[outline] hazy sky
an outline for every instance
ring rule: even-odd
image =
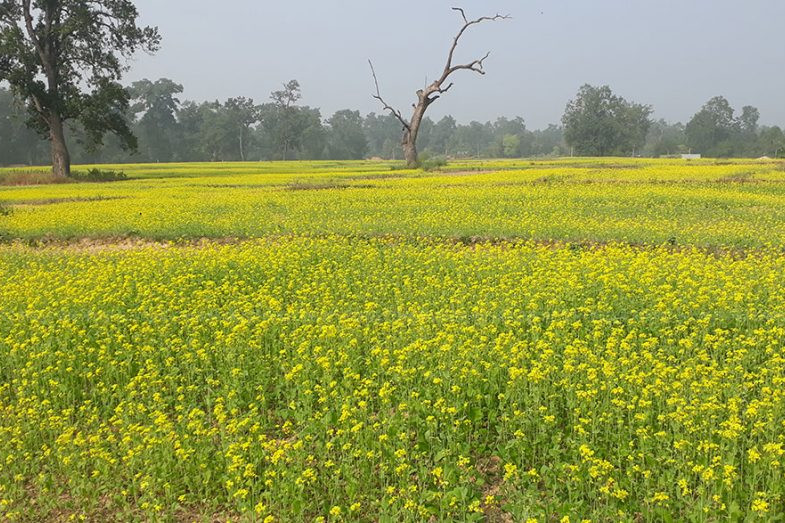
[[[469,72],[457,73],[454,88],[428,111],[434,119],[450,113],[462,122],[493,119],[500,115],[524,117],[530,129],[559,121],[566,103],[583,83],[606,84],[629,100],[654,105],[656,117],[685,122],[712,96],[725,95],[737,110],[748,103],[761,109],[761,123],[785,125],[785,0],[465,0],[461,5],[471,17],[499,12],[513,15],[512,20],[479,26],[466,35],[457,54],[458,60],[469,61],[491,51],[485,78]],[[451,40],[461,21],[450,9],[458,0],[285,0],[136,0],[144,23],[159,26],[164,46],[156,56],[137,56],[127,79],[168,77],[186,86],[185,97],[196,100],[219,99],[242,95],[262,102],[285,81],[295,78],[301,82],[304,104],[320,107],[325,118],[337,109],[352,108],[364,113],[381,110],[370,96],[373,86],[367,62],[372,58],[386,99],[406,112],[414,98],[414,91],[441,72]]]

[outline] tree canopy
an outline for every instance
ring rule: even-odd
[[[650,117],[653,109],[649,106],[629,102],[613,93],[609,86],[596,87],[587,84],[581,87],[576,97],[568,103],[562,119],[566,142],[574,148],[576,154],[586,156],[628,155],[644,146],[651,122]]]
[[[139,148],[144,151],[145,156],[156,162],[165,162],[175,160],[175,143],[179,138],[177,130],[177,112],[180,102],[177,95],[183,92],[183,86],[168,79],[160,79],[154,82],[146,79],[133,83],[129,89],[129,93],[132,100],[130,111],[133,116],[138,118],[135,130],[139,143]]]
[[[100,145],[106,132],[116,134],[124,147],[135,148],[136,141],[127,124],[129,93],[118,83],[125,69],[124,60],[140,49],[151,52],[158,49],[160,38],[157,28],[137,26],[138,12],[131,0],[0,0],[0,81],[8,82],[16,96],[24,102],[29,115],[28,123],[51,142],[52,162],[55,173],[64,176],[70,174],[70,159],[64,129],[65,122],[73,120],[79,125],[88,145]]]
[[[782,137],[782,131],[777,127],[761,129],[759,125],[760,111],[752,106],[744,106],[737,117],[736,112],[727,99],[721,96],[717,96],[710,99],[691,119],[685,127],[685,135],[688,146],[695,152],[712,157],[778,155],[785,147]]]

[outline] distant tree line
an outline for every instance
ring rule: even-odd
[[[167,79],[137,81],[127,88],[130,99],[127,118],[139,148],[134,154],[124,149],[120,139],[109,135],[100,147],[94,147],[86,131],[76,123],[69,127],[67,139],[75,163],[297,160],[382,158],[402,160],[401,124],[393,115],[372,113],[363,117],[359,111],[344,109],[325,119],[319,109],[300,104],[302,90],[296,79],[285,84],[263,104],[244,97],[201,103],[180,99],[184,86]],[[522,118],[499,118],[494,122],[460,124],[450,115],[435,121],[424,117],[417,144],[424,156],[473,157],[599,156],[665,156],[693,152],[712,157],[734,157],[785,156],[785,136],[780,128],[759,126],[759,110],[746,106],[737,114],[724,97],[712,98],[685,124],[651,120],[652,107],[627,101],[613,93],[609,87],[585,85],[567,105],[561,124],[538,130],[528,130]],[[47,164],[50,160],[50,146],[25,125],[26,112],[9,90],[0,87],[0,164]]]
[[[659,157],[694,152],[709,157],[756,157],[765,156],[776,157],[785,156],[785,135],[779,126],[767,127],[758,125],[760,114],[757,108],[745,105],[738,115],[726,99],[720,96],[710,99],[685,125],[680,123],[671,124],[663,120],[652,121],[652,107],[630,102],[612,93],[608,86],[599,87],[584,85],[573,100],[569,101],[562,120],[565,141],[571,148],[571,154],[586,156],[626,155]]]

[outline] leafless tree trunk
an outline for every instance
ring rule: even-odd
[[[461,38],[468,29],[483,22],[509,19],[511,17],[505,15],[485,16],[470,21],[462,8],[451,8],[455,11],[459,12],[463,20],[463,26],[454,38],[448,54],[447,62],[439,78],[422,89],[417,91],[417,103],[413,104],[413,114],[408,121],[403,117],[402,113],[391,106],[382,98],[377,77],[372,62],[369,60],[376,90],[376,94],[371,95],[380,102],[385,110],[389,111],[399,120],[403,127],[403,133],[402,144],[405,160],[408,167],[413,168],[419,166],[416,142],[422,121],[429,106],[452,87],[453,83],[447,81],[451,75],[457,71],[464,70],[473,71],[484,76],[483,62],[490,56],[490,52],[481,58],[465,64],[453,65],[454,54]]]

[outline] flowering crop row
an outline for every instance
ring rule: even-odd
[[[529,243],[459,245],[430,240],[290,237],[237,244],[97,250],[8,246],[0,250],[0,513],[7,518],[56,519],[70,514],[95,519],[223,519],[271,521],[403,521],[499,519],[511,515],[520,520],[737,520],[745,516],[775,517],[784,502],[785,257],[767,248],[745,256],[620,245],[574,249]]]
[[[785,242],[785,167],[777,162],[688,162],[672,160],[586,160],[534,162],[477,162],[452,165],[447,172],[395,171],[373,162],[256,164],[202,164],[163,166],[124,166],[133,180],[108,184],[68,184],[48,186],[0,188],[0,203],[11,211],[0,215],[0,239],[132,237],[169,240],[188,238],[257,238],[284,234],[317,235],[321,234],[423,236],[582,241],[617,241],[630,243],[754,247]]]

